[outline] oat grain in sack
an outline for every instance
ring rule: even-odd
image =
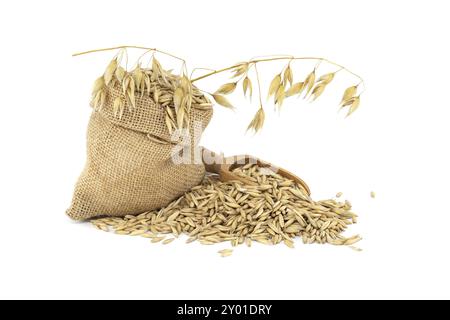
[[[99,216],[123,216],[156,209],[166,205],[202,181],[205,173],[204,165],[200,162],[194,163],[194,157],[199,137],[193,137],[206,127],[212,117],[212,108],[208,99],[195,88],[185,76],[178,76],[164,70],[154,58],[152,68],[145,69],[138,65],[135,70],[128,72],[123,69],[115,58],[109,65],[104,75],[95,82],[91,105],[94,109],[89,122],[87,136],[87,158],[85,166],[76,184],[72,203],[67,213],[72,219],[83,220]],[[190,163],[176,164],[173,160],[174,134],[177,128],[183,128],[188,139],[182,139],[186,147],[180,152],[190,151]]]

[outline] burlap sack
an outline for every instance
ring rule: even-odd
[[[113,100],[120,95],[120,89],[108,87],[105,102],[100,111],[93,111],[88,127],[87,138],[87,162],[76,185],[71,207],[66,212],[72,219],[81,220],[99,216],[122,216],[130,214],[137,214],[165,206],[188,190],[202,181],[205,171],[203,164],[175,164],[171,157],[173,145],[156,142],[148,137],[149,134],[170,142],[171,137],[165,123],[165,115],[163,107],[156,105],[152,99],[146,96],[142,97],[136,97],[136,108],[131,111],[126,111],[121,119],[114,116],[113,111]],[[199,110],[193,107],[190,113],[190,148],[195,148],[195,142],[193,138],[194,124],[205,129],[212,116],[212,109],[206,110]]]

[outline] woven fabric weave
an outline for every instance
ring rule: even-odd
[[[173,145],[169,144],[160,144],[148,138],[148,134],[170,142],[170,134],[165,124],[165,109],[146,96],[136,98],[136,107],[129,112],[127,103],[123,118],[119,119],[113,115],[113,101],[120,93],[120,88],[108,87],[106,91],[106,100],[100,111],[93,111],[89,122],[87,136],[87,160],[83,171],[76,184],[71,206],[66,213],[75,220],[83,220],[100,216],[121,216],[137,214],[165,206],[194,186],[200,184],[206,171],[203,164],[175,164],[171,157]],[[196,146],[193,135],[195,125],[205,129],[212,116],[212,109],[206,110],[200,110],[192,107],[190,113],[190,147],[192,151]]]

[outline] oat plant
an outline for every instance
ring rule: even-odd
[[[356,83],[346,89],[340,102],[340,109],[347,109],[347,117],[355,112],[360,104],[360,97],[364,89],[364,82],[361,77],[343,66],[327,59],[318,57],[273,56],[259,58],[239,63],[217,70],[198,68],[193,69],[189,77],[185,60],[169,53],[153,48],[134,46],[120,46],[109,48],[93,50],[74,54],[74,56],[103,51],[118,50],[112,61],[108,65],[103,75],[95,81],[92,96],[92,105],[99,110],[105,102],[107,86],[115,86],[121,88],[123,95],[114,99],[114,115],[121,119],[128,105],[128,112],[132,112],[136,105],[136,97],[147,95],[152,98],[155,103],[165,108],[166,116],[165,121],[170,133],[174,130],[188,127],[190,111],[192,107],[202,109],[212,107],[211,101],[206,96],[210,97],[218,104],[227,108],[234,109],[233,105],[227,96],[235,92],[240,87],[243,94],[251,100],[256,86],[258,98],[258,110],[248,126],[247,130],[259,131],[263,126],[265,118],[263,98],[264,94],[261,89],[261,79],[258,67],[270,62],[280,62],[284,64],[280,72],[271,79],[267,95],[267,99],[272,99],[275,106],[280,109],[286,99],[293,97],[300,97],[314,101],[321,96],[339,72],[347,72],[357,79]],[[222,85],[214,92],[207,92],[199,89],[195,84],[201,80],[226,72],[231,73],[229,82]],[[169,56],[181,62],[181,70],[176,74],[163,68],[155,56],[159,54]],[[300,81],[294,81],[296,66],[300,61],[315,61],[317,65]],[[127,49],[140,49],[145,51],[129,71]],[[336,71],[320,74],[320,68],[324,63],[335,67]],[[193,77],[194,72],[198,70],[209,70],[204,75]],[[143,65],[143,57],[150,54],[150,60],[147,65]],[[125,60],[125,67],[121,66]]]

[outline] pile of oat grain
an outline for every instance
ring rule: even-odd
[[[195,187],[180,198],[158,211],[145,212],[137,216],[126,216],[122,218],[105,218],[92,220],[92,224],[104,231],[114,230],[118,234],[150,238],[152,242],[170,243],[181,234],[189,235],[188,243],[196,240],[203,244],[214,244],[229,240],[233,246],[245,243],[249,246],[255,241],[265,244],[278,244],[282,242],[289,247],[293,247],[295,238],[300,237],[306,245],[314,243],[340,245],[352,245],[361,240],[360,235],[345,238],[342,234],[349,225],[357,222],[357,215],[351,211],[351,205],[348,201],[340,202],[333,199],[318,201],[313,201],[302,186],[275,173],[269,169],[250,164],[233,170],[239,175],[244,176],[257,183],[257,185],[245,185],[240,182],[220,182],[214,175],[207,175],[201,185]],[[230,249],[219,251],[223,257],[232,254]]]

